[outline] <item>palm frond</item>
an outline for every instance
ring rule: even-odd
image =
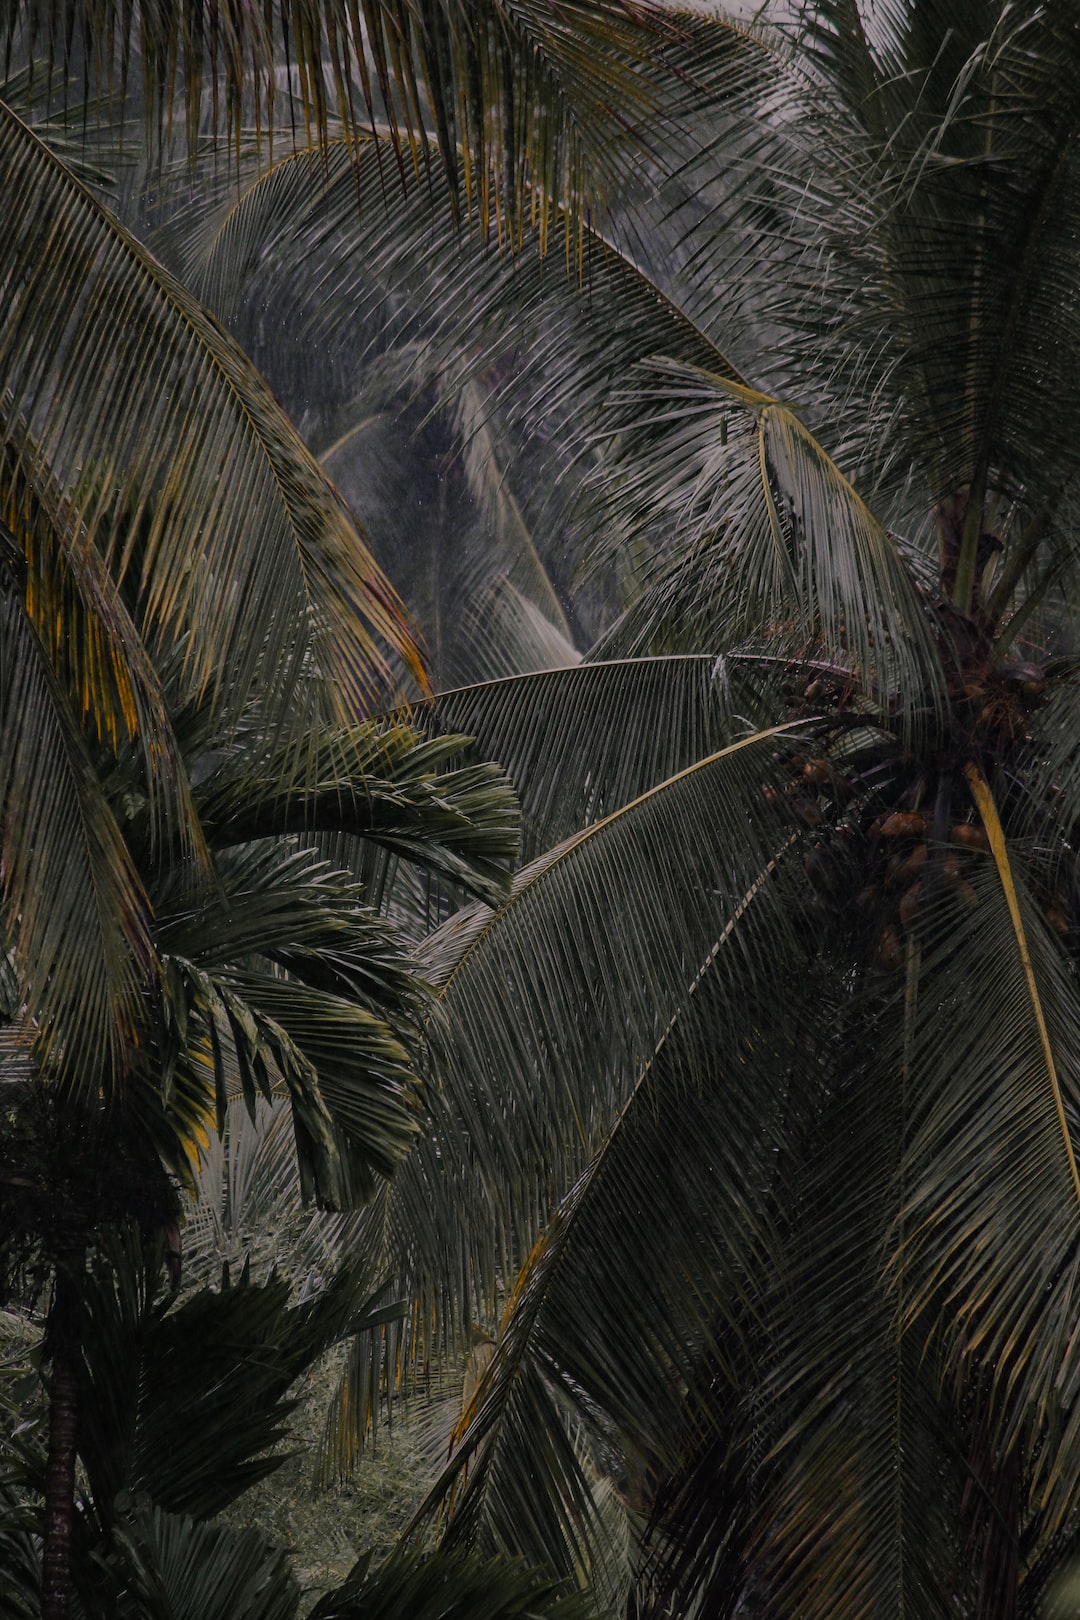
[[[463,443],[463,472],[469,488],[481,506],[505,560],[504,569],[509,583],[548,620],[568,646],[570,661],[574,661],[572,632],[566,614],[510,483],[508,467],[501,465],[486,395],[475,380],[464,384],[454,398],[455,425]]]
[[[583,826],[591,824],[719,748],[773,722],[784,707],[782,684],[789,671],[785,659],[747,652],[718,658],[704,653],[589,661],[575,667],[505,678],[442,693],[408,711],[415,725],[468,734],[478,755],[502,763],[522,802],[524,854],[529,860]]]
[[[478,679],[493,678],[505,674],[578,664],[581,656],[571,640],[505,575],[495,574],[479,589],[466,608],[461,637],[465,656]]]
[[[793,835],[763,794],[784,731],[759,734],[699,762],[524,868],[506,905],[494,915],[478,908],[458,914],[432,940],[425,966],[442,987],[442,1008],[430,1036],[442,1059],[443,1086],[430,1096],[431,1129],[396,1175],[377,1227],[388,1270],[416,1285],[420,1342],[451,1343],[469,1322],[490,1320],[491,1300],[523,1263],[560,1201],[597,1152],[635,1080],[749,892],[769,886],[778,850],[790,845]],[[800,924],[792,917],[779,932],[787,950],[800,954]]]
[[[162,1509],[204,1517],[217,1513],[256,1480],[275,1470],[284,1458],[279,1445],[288,1435],[289,1387],[359,1315],[369,1284],[363,1261],[341,1269],[331,1283],[302,1304],[289,1304],[289,1283],[275,1277],[262,1284],[224,1279],[220,1291],[201,1290],[176,1307],[152,1297],[159,1264],[153,1249],[128,1231],[103,1249],[103,1257],[87,1287],[84,1344],[87,1383],[81,1407],[79,1445],[96,1514],[108,1526],[119,1509],[118,1492],[145,1493]]]
[[[685,1432],[684,1396],[703,1355],[711,1359],[731,1410],[746,1396],[766,1276],[778,1263],[768,1199],[775,1172],[776,1133],[817,988],[808,972],[793,980],[794,993],[779,1018],[749,964],[784,944],[789,924],[782,886],[761,881],[747,896],[639,1076],[598,1153],[566,1197],[523,1268],[507,1307],[497,1350],[459,1426],[458,1447],[432,1498],[452,1491],[449,1538],[542,1559],[557,1569],[588,1567],[596,1552],[594,1502],[567,1424],[584,1429],[597,1456],[616,1469],[615,1483],[631,1513],[648,1512],[651,1481],[674,1467]]]
[[[613,0],[560,0],[556,6],[486,0],[478,9],[444,1],[417,9],[401,0],[331,0],[331,4],[276,5],[257,12],[191,14],[184,4],[75,5],[63,22],[20,0],[0,26],[0,45],[23,50],[42,77],[58,76],[72,60],[75,41],[91,41],[83,70],[99,90],[125,92],[129,75],[142,81],[149,132],[163,145],[175,114],[183,116],[189,154],[196,149],[205,124],[239,146],[244,119],[253,122],[260,145],[286,133],[292,144],[326,144],[332,125],[354,140],[377,121],[390,131],[386,184],[439,167],[459,206],[475,212],[482,228],[514,241],[538,217],[544,241],[570,219],[575,227],[646,150],[664,139],[660,116],[664,87],[680,85],[682,64],[665,58],[678,52],[686,32],[664,7],[642,0],[628,7]],[[613,128],[609,109],[621,109]]]
[[[344,341],[356,373],[388,347],[419,343],[414,385],[436,376],[442,409],[459,399],[473,447],[495,422],[527,466],[543,528],[555,538],[562,527],[583,559],[593,552],[596,526],[607,520],[582,474],[593,465],[597,436],[625,425],[612,407],[613,381],[630,377],[640,362],[658,354],[736,378],[739,373],[722,352],[632,259],[599,235],[589,234],[582,274],[528,250],[513,260],[458,230],[445,191],[411,182],[403,198],[385,193],[380,177],[386,144],[374,137],[356,150],[335,143],[320,168],[302,156],[287,158],[249,178],[238,196],[230,192],[190,230],[205,246],[187,261],[202,298],[260,353],[255,289],[272,281],[275,297],[294,304],[306,352],[331,339],[335,354]],[[514,580],[543,609],[544,605],[526,579]],[[566,582],[568,558],[559,556],[559,587]]]
[[[635,394],[637,431],[623,436],[611,478],[614,509],[624,529],[650,531],[659,524],[673,531],[640,595],[602,643],[602,651],[617,654],[684,651],[704,646],[724,649],[752,634],[772,638],[794,656],[806,656],[819,646],[850,666],[856,682],[899,708],[911,728],[924,722],[923,709],[943,701],[940,661],[913,577],[899,550],[867,506],[791,408],[722,377],[659,361],[656,388]]]
[[[430,1094],[431,1125],[371,1214],[369,1228],[387,1271],[417,1296],[413,1345],[439,1350],[490,1318],[493,1297],[525,1260],[554,1210],[604,1141],[643,1064],[653,1052],[749,895],[774,919],[770,948],[752,931],[745,946],[738,930],[731,950],[757,962],[803,955],[799,913],[776,916],[767,892],[779,879],[778,852],[791,848],[794,836],[763,791],[794,727],[753,736],[700,760],[534,862],[520,874],[509,902],[494,915],[481,906],[457,914],[427,943],[424,968],[442,988],[443,1010],[430,1038],[443,1055],[443,1088]],[[376,1348],[378,1359],[405,1349],[400,1343]],[[644,888],[637,885],[638,860],[652,877]]]
[[[360,711],[393,687],[387,659],[392,654],[419,669],[415,644],[395,598],[366,551],[343,505],[252,368],[182,287],[110,216],[6,107],[0,110],[0,159],[9,206],[0,280],[19,289],[6,306],[0,341],[6,384],[0,421],[19,462],[33,442],[34,462],[18,470],[31,483],[47,468],[132,602],[136,625],[152,650],[183,643],[183,676],[190,696],[206,695],[225,730],[256,692],[270,724],[286,735],[328,710],[328,687],[307,678],[313,671],[338,686],[338,706]]]
[[[358,1219],[355,1214],[301,1208],[300,1176],[288,1099],[275,1094],[271,1102],[258,1098],[253,1119],[239,1094],[227,1106],[224,1132],[212,1136],[201,1157],[191,1196],[185,1205],[182,1244],[184,1286],[207,1285],[219,1277],[223,1261],[233,1271],[246,1268],[254,1282],[263,1282],[272,1271],[288,1280],[295,1294],[304,1296],[325,1283],[346,1255],[356,1248]]]
[[[40,1614],[41,1600],[40,1550],[38,1542],[36,1518],[19,1492],[6,1483],[0,1484],[0,1575],[4,1582],[5,1600],[10,1605],[11,1620],[35,1620]]]
[[[420,1082],[414,1058],[390,1026],[353,1002],[292,982],[234,969],[215,976],[214,989],[225,1006],[238,1051],[249,1051],[253,1060],[265,1050],[282,1074],[291,1096],[304,1193],[336,1208],[350,1208],[371,1198],[379,1176],[391,1175],[414,1145],[420,1132]],[[245,1087],[254,1102],[255,1086]]]
[[[409,1026],[419,1027],[425,1002],[416,971],[392,925],[373,911],[352,876],[335,868],[311,847],[297,847],[291,839],[269,839],[215,851],[213,881],[200,893],[176,869],[154,884],[155,936],[163,955],[182,957],[211,972],[246,958],[263,958],[310,987],[354,1001],[395,1024],[404,1034]]]
[[[992,794],[985,782],[973,775],[972,787],[995,848],[973,888],[979,904],[964,924],[932,936],[936,949],[924,958],[920,1021],[912,1052],[921,1087],[904,1181],[908,1189],[895,1265],[902,1264],[910,1286],[904,1309],[917,1331],[941,1331],[954,1373],[986,1380],[986,1415],[1000,1455],[1022,1444],[1027,1453],[1042,1535],[1052,1536],[1075,1507],[1075,1485],[1058,1438],[1077,1424],[1072,1323],[1075,1319],[1080,1222],[1074,1141],[1076,1108],[1076,1012],[1071,970],[1032,896],[1023,846],[1002,838]],[[978,1016],[972,1016],[972,986],[977,986]]]
[[[145,891],[101,787],[80,724],[33,623],[10,593],[0,596],[3,633],[0,639],[0,758],[3,762],[4,933],[13,948],[28,1032],[76,1089],[114,1091],[125,1071],[127,1050],[141,1021],[143,996],[160,974]]]
[[[115,1612],[125,1620],[228,1620],[296,1620],[300,1593],[286,1551],[271,1545],[257,1529],[239,1531],[154,1507],[135,1511],[114,1529],[117,1552],[107,1561]]]
[[[58,684],[72,695],[73,711],[107,755],[118,756],[125,743],[135,743],[140,751],[154,843],[171,836],[185,852],[205,855],[160,677],[149,659],[120,594],[57,485],[45,474],[36,447],[16,422],[14,435],[0,451],[0,505],[5,543],[13,549],[7,565],[19,585],[24,607],[48,656]]]
[[[902,1199],[904,1142],[913,1106],[910,976],[919,958],[909,945],[907,970],[899,987],[877,974],[859,974],[853,993],[843,994],[830,971],[819,985],[820,1009],[805,1020],[801,1055],[785,1114],[778,1175],[781,1265],[763,1278],[765,1336],[755,1359],[761,1380],[749,1397],[753,1427],[740,1438],[744,1481],[737,1511],[747,1519],[718,1571],[695,1565],[686,1505],[672,1527],[690,1567],[669,1566],[669,1576],[701,1580],[707,1593],[733,1577],[745,1593],[764,1589],[778,1608],[817,1616],[902,1605],[925,1620],[948,1613],[949,1595],[963,1587],[968,1573],[957,1521],[965,1476],[960,1438],[962,1425],[941,1388],[935,1347],[903,1331],[904,1277],[892,1296],[883,1275],[898,1199]],[[723,1549],[719,1529],[706,1532],[705,1551]]]
[[[1071,89],[1080,41],[1068,6],[1050,6],[1035,17],[1013,8],[979,3],[951,8],[925,0],[914,8],[842,3],[800,7],[784,65],[785,110],[770,161],[751,149],[748,187],[760,216],[726,180],[726,160],[739,164],[745,133],[721,126],[692,164],[713,202],[686,220],[699,285],[720,301],[748,299],[747,261],[755,264],[753,328],[772,349],[769,390],[807,400],[817,435],[876,499],[887,525],[904,527],[902,513],[971,494],[958,599],[969,608],[983,563],[976,555],[980,533],[999,534],[1000,501],[1021,500],[1029,517],[1057,499],[1072,470],[1065,423],[1072,418],[1077,333],[1065,290],[1075,273],[1076,245],[1064,224],[1077,183],[1076,111]],[[711,72],[707,55],[699,67],[706,84]]]
[[[463,886],[467,891],[493,902],[505,892],[508,868],[518,850],[518,811],[510,786],[495,766],[477,762],[445,769],[468,739],[452,735],[423,738],[399,717],[351,729],[326,727],[311,730],[302,744],[281,752],[271,748],[259,759],[252,750],[234,762],[219,757],[210,761],[211,772],[198,790],[198,801],[210,843],[226,846],[287,834],[348,833]]]

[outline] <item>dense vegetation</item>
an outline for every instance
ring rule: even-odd
[[[745,22],[604,0],[324,1],[249,9],[19,0],[6,27],[0,153],[7,221],[0,245],[0,801],[4,923],[0,1207],[7,1302],[41,1317],[46,1423],[8,1431],[0,1562],[17,1614],[290,1617],[298,1595],[285,1553],[241,1524],[247,1487],[273,1478],[296,1378],[334,1344],[345,1361],[316,1457],[323,1483],[348,1473],[385,1400],[461,1383],[450,1443],[425,1505],[439,1549],[361,1565],[314,1613],[739,1615],[1013,1617],[1062,1605],[1080,1534],[1080,1168],[1077,531],[1079,17],[1071,0],[813,0]]]

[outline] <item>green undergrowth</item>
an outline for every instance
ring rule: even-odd
[[[318,1491],[312,1486],[318,1444],[343,1351],[332,1352],[299,1381],[294,1393],[299,1402],[291,1417],[290,1455],[273,1473],[249,1489],[220,1518],[234,1528],[256,1527],[276,1544],[288,1548],[304,1595],[300,1613],[306,1614],[318,1597],[344,1580],[359,1556],[371,1548],[378,1558],[389,1553],[398,1542],[423,1499],[432,1474],[431,1408],[425,1403],[396,1407],[392,1420],[382,1422],[374,1439],[369,1441],[353,1477]],[[429,1530],[416,1534],[417,1545],[431,1538]]]

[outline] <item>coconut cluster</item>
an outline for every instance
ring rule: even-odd
[[[850,762],[796,754],[778,762],[789,779],[785,786],[766,786],[765,797],[774,808],[783,809],[808,831],[801,860],[807,881],[806,907],[809,918],[820,926],[828,919],[845,930],[867,934],[872,961],[885,972],[903,965],[904,941],[933,893],[968,911],[978,906],[978,890],[971,880],[976,862],[986,857],[990,843],[981,822],[948,817],[935,829],[935,814],[921,806],[936,799],[936,787],[921,777],[902,789],[894,776],[884,772],[880,759]],[[893,802],[881,805],[886,792]]]

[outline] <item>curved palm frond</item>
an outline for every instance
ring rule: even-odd
[[[944,1335],[950,1367],[958,1374],[979,1373],[985,1382],[986,1417],[999,1455],[1023,1445],[1040,1535],[1051,1539],[1075,1508],[1076,1484],[1058,1437],[1077,1424],[1074,1324],[1080,1268],[1080,1183],[1076,1159],[1076,1000],[1071,969],[1031,893],[1023,847],[1005,845],[990,788],[975,772],[971,786],[994,848],[972,880],[978,906],[962,924],[954,917],[924,959],[919,1021],[911,1058],[921,1086],[905,1175],[908,1190],[897,1258],[910,1282],[905,1311],[918,1332],[923,1320]],[[969,1000],[977,984],[978,1019],[970,1017]],[[1039,1454],[1042,1435],[1055,1437]]]
[[[387,1019],[403,1032],[420,1027],[426,1003],[413,966],[393,926],[371,909],[358,883],[310,848],[296,846],[291,839],[275,838],[216,850],[213,880],[196,902],[181,873],[154,884],[155,935],[163,955],[183,957],[211,970],[260,956],[307,986],[350,1000]]]
[[[732,1546],[701,1519],[701,1502],[708,1500],[713,1393],[705,1408],[702,1495],[686,1499],[696,1474],[683,1476],[684,1499],[662,1504],[656,1589],[661,1602],[681,1580],[700,1583],[709,1600],[730,1601],[730,1592],[765,1590],[779,1609],[816,1616],[902,1606],[921,1620],[942,1616],[970,1578],[960,1508],[965,1482],[961,1422],[943,1389],[934,1347],[897,1324],[906,1299],[902,1278],[891,1292],[884,1274],[903,1177],[903,1149],[913,1107],[911,974],[919,956],[911,942],[899,985],[891,975],[856,970],[846,990],[829,967],[820,986],[821,1017],[806,1020],[813,1044],[805,1049],[801,1083],[785,1118],[776,1185],[784,1190],[776,1213],[782,1264],[763,1279],[762,1334],[747,1415],[751,1421],[735,1452],[738,1526]],[[696,1524],[705,1539],[700,1547],[686,1537]]]
[[[458,389],[454,403],[456,425],[464,446],[463,473],[471,491],[481,504],[506,560],[505,567],[508,580],[547,618],[568,646],[569,661],[574,661],[572,632],[563,607],[508,481],[508,468],[500,464],[498,448],[492,432],[488,399],[475,380]]]
[[[910,25],[895,13],[867,28],[857,8],[826,2],[800,19],[808,91],[828,98],[845,133],[844,146],[862,141],[883,202],[870,229],[863,303],[878,310],[873,335],[890,341],[912,390],[909,452],[945,479],[940,495],[969,479],[985,488],[992,469],[1015,468],[1035,505],[1060,481],[1053,471],[1072,459],[1060,428],[1069,411],[1071,360],[1079,337],[1063,290],[1075,268],[1076,247],[1061,221],[1077,183],[1077,114],[1071,90],[1080,44],[1075,18],[1066,5],[1051,5],[1035,16],[1001,6],[922,4]],[[963,240],[949,248],[941,222],[947,219]]]
[[[76,65],[100,91],[125,91],[129,80],[141,80],[149,132],[161,146],[176,112],[183,115],[189,153],[197,147],[205,124],[239,146],[245,119],[272,151],[275,136],[325,146],[331,126],[343,127],[352,141],[378,121],[391,132],[386,187],[438,165],[458,207],[474,211],[484,232],[495,231],[514,244],[530,223],[539,221],[543,242],[568,224],[574,232],[646,151],[664,143],[663,94],[682,85],[686,39],[695,25],[650,0],[539,3],[535,0],[486,0],[480,5],[441,0],[418,9],[404,0],[339,0],[193,15],[182,0],[142,0],[134,7],[79,0],[60,25],[51,11],[45,19],[31,0],[18,0],[0,24],[0,48],[23,52],[42,78]],[[86,37],[97,44],[84,63],[75,45]]]
[[[289,256],[294,276],[318,244],[320,268],[302,297],[318,296],[322,323],[339,300],[377,312],[389,285],[397,292],[390,317],[396,338],[416,327],[472,397],[481,365],[500,375],[494,396],[510,427],[551,435],[553,424],[567,424],[549,458],[553,478],[574,484],[604,438],[617,439],[617,451],[592,474],[588,498],[623,554],[644,548],[644,570],[662,532],[659,580],[637,611],[646,622],[636,641],[627,628],[613,650],[659,650],[657,621],[678,623],[684,646],[730,647],[732,637],[768,630],[784,634],[800,654],[822,642],[838,657],[847,648],[858,675],[886,692],[938,693],[942,682],[936,651],[909,569],[889,536],[798,417],[780,402],[746,389],[728,360],[632,263],[602,241],[590,243],[589,284],[581,295],[538,262],[509,264],[455,237],[446,207],[432,209],[427,196],[414,205],[446,248],[433,256],[427,239],[423,260],[383,209],[375,238],[354,220],[356,176],[348,192],[332,168],[327,189],[312,201],[296,159],[260,179],[219,226],[207,265],[206,296],[225,309],[259,252],[261,267]],[[644,361],[666,379],[658,387],[633,385]],[[524,351],[526,362],[511,373],[499,349]],[[459,306],[470,311],[468,330],[454,312]],[[710,545],[722,513],[725,537]],[[403,285],[415,314],[401,308]],[[485,340],[478,346],[475,330],[481,318]]]
[[[850,665],[854,681],[898,709],[912,728],[926,721],[919,708],[943,701],[940,659],[911,569],[875,516],[791,408],[724,378],[668,363],[654,365],[664,381],[635,396],[637,430],[625,433],[616,460],[617,510],[629,532],[662,524],[671,535],[641,593],[600,646],[614,653],[681,651],[703,646],[727,647],[756,632],[787,646],[793,656],[807,656],[819,645]]]
[[[908,11],[826,2],[798,9],[775,80],[785,96],[771,161],[764,160],[744,127],[706,129],[684,183],[704,203],[683,209],[683,255],[694,267],[691,309],[708,297],[749,323],[772,395],[805,401],[814,433],[866,492],[887,526],[904,530],[937,505],[937,542],[947,553],[947,587],[966,612],[977,605],[989,536],[1022,564],[1032,523],[1043,525],[1072,479],[1071,423],[1075,415],[1077,331],[1068,291],[1078,266],[1069,224],[1079,175],[1073,83],[1080,40],[1069,6],[1053,4],[1038,14],[981,0],[954,9],[926,0]],[[714,71],[703,46],[698,73],[706,86]]]
[[[467,607],[462,628],[462,651],[476,679],[495,678],[506,673],[572,666],[580,661],[581,655],[570,639],[504,574],[494,573],[473,595]]]
[[[567,530],[584,556],[602,518],[594,495],[576,468],[593,464],[597,438],[621,425],[611,419],[612,382],[655,353],[736,377],[732,364],[645,274],[608,242],[590,233],[582,276],[531,251],[512,259],[460,232],[444,191],[410,182],[404,196],[385,194],[380,178],[385,143],[374,137],[354,149],[336,142],[318,168],[305,156],[289,157],[251,176],[238,196],[228,193],[190,233],[202,251],[189,253],[185,268],[210,306],[260,352],[252,292],[271,276],[277,298],[294,299],[309,355],[331,336],[335,353],[345,338],[358,371],[389,344],[406,347],[419,338],[415,382],[438,376],[438,401],[445,410],[457,398],[475,452],[496,423],[520,456],[526,455],[545,531]],[[532,567],[514,582],[550,617]],[[566,579],[567,559],[561,556],[559,586]]]
[[[275,1277],[258,1286],[246,1278],[197,1292],[179,1304],[153,1297],[160,1263],[155,1247],[128,1230],[106,1245],[87,1287],[84,1344],[86,1383],[78,1440],[96,1520],[108,1530],[123,1507],[123,1492],[144,1493],[161,1509],[207,1517],[216,1513],[285,1460],[279,1444],[288,1436],[289,1386],[362,1314],[371,1280],[362,1259],[344,1266],[329,1284],[303,1303],[290,1303],[290,1284]]]
[[[75,181],[21,121],[5,108],[0,109],[0,155],[9,205],[0,280],[11,288],[0,339],[6,386],[2,408],[3,439],[14,444],[17,466],[34,449],[20,476],[37,482],[46,468],[133,601],[135,622],[152,652],[183,645],[182,672],[189,695],[205,694],[225,731],[256,693],[268,725],[287,735],[332,708],[361,711],[392,688],[389,654],[419,669],[416,647],[396,600],[367,553],[344,507],[252,368],[179,284]]]
[[[242,850],[217,868],[218,886],[196,904],[188,893],[184,912],[162,919],[162,946],[170,981],[170,1020],[160,1052],[175,1108],[188,1089],[201,1096],[204,1116],[224,1126],[233,1063],[248,1110],[254,1111],[259,1094],[269,1100],[278,1075],[291,1095],[302,1192],[336,1208],[350,1208],[372,1197],[378,1176],[390,1175],[416,1139],[421,1086],[416,1053],[406,1045],[411,1027],[416,1047],[422,988],[391,927],[363,904],[357,887],[314,855],[276,842],[267,849]]]
[[[517,804],[508,783],[494,764],[468,763],[445,769],[469,739],[456,735],[422,737],[400,717],[360,727],[313,729],[299,746],[257,754],[251,749],[236,759],[212,755],[197,795],[209,842],[220,847],[290,834],[344,833],[385,849],[492,902],[503,896],[520,840]]]
[[[702,653],[588,661],[577,666],[507,677],[441,693],[409,709],[410,720],[421,729],[464,733],[473,739],[473,752],[502,764],[521,799],[525,859],[531,859],[719,748],[773,721],[783,705],[781,682],[789,671],[786,659],[748,652],[719,658]]]
[[[91,1096],[114,1091],[128,1066],[132,1039],[141,1021],[143,996],[161,976],[146,894],[113,813],[103,794],[79,721],[36,628],[11,594],[0,594],[0,695],[0,758],[7,767],[3,779],[4,937],[13,943],[27,1038],[37,1044],[40,1055],[54,1060],[67,1083]]]
[[[356,1233],[363,1215],[302,1208],[300,1176],[288,1098],[276,1095],[270,1103],[259,1097],[252,1118],[241,1096],[233,1095],[228,1105],[223,1133],[214,1135],[201,1157],[191,1197],[185,1205],[182,1239],[183,1280],[197,1287],[219,1277],[223,1261],[231,1270],[244,1269],[255,1282],[265,1281],[270,1271],[283,1276],[301,1298],[324,1284],[346,1255],[357,1251]]]
[[[746,1396],[767,1277],[779,1262],[769,1205],[777,1172],[776,1141],[793,1085],[792,1070],[807,1044],[818,987],[805,972],[780,1017],[749,964],[761,953],[787,945],[789,898],[777,882],[753,886],[639,1076],[598,1153],[566,1197],[523,1268],[508,1304],[498,1348],[459,1426],[457,1449],[431,1500],[453,1491],[449,1538],[541,1558],[568,1572],[590,1565],[595,1529],[592,1495],[567,1431],[568,1420],[587,1431],[601,1459],[618,1458],[616,1482],[630,1513],[648,1512],[653,1481],[675,1465],[685,1431],[684,1396],[703,1355],[713,1359],[731,1416]],[[754,934],[752,951],[739,937]]]
[[[430,1097],[431,1129],[399,1171],[378,1224],[388,1263],[425,1300],[418,1318],[421,1335],[440,1343],[455,1339],[468,1319],[484,1321],[501,1282],[517,1273],[559,1202],[603,1141],[639,1070],[687,995],[743,898],[758,883],[768,885],[778,850],[793,837],[762,791],[774,767],[770,755],[785,744],[784,730],[759,734],[700,761],[523,869],[505,906],[493,914],[479,908],[456,915],[432,940],[425,967],[441,986],[441,1013],[429,1034],[442,1058],[443,1087]],[[794,919],[787,938],[799,937]]]
[[[70,693],[74,715],[109,756],[117,756],[126,742],[140,748],[154,843],[170,833],[184,852],[205,855],[161,679],[145,650],[120,593],[79,522],[76,511],[44,469],[37,448],[18,422],[0,453],[0,503],[9,577],[48,655],[57,683]]]

